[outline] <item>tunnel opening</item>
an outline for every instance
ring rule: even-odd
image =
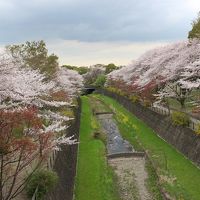
[[[82,91],[81,95],[88,95],[93,93],[96,89],[97,88],[91,87],[85,87]]]

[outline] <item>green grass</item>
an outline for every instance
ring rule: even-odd
[[[90,100],[92,108],[95,112],[109,112],[113,111],[110,109],[108,109],[110,108],[102,103],[104,102],[101,102],[97,97],[96,99],[95,95],[90,95],[89,98],[90,96]]]
[[[163,199],[161,193],[160,189],[159,191],[159,187],[158,183],[159,183],[158,177],[156,173],[156,171],[152,165],[152,164],[147,158],[146,163],[146,167],[145,165],[148,175],[148,179],[147,177],[146,184],[148,189],[152,195],[153,199],[156,200],[161,200]]]
[[[200,191],[199,193],[200,186],[200,170],[174,148],[156,135],[151,128],[148,127],[145,123],[138,119],[132,114],[129,112],[122,106],[114,100],[106,96],[98,95],[97,97],[99,98],[115,110],[116,114],[116,119],[119,123],[122,133],[123,137],[131,142],[135,147],[135,144],[139,150],[143,148],[149,151],[150,156],[158,170],[159,174],[162,175],[162,186],[176,199],[200,200]]]
[[[94,139],[92,135],[93,135],[93,126],[92,124],[93,118],[88,97],[81,97],[82,103],[81,123],[80,130],[80,139],[78,159],[77,172],[75,188],[75,200],[119,200],[116,186],[114,182],[115,178],[113,172],[111,168],[107,166],[105,151],[105,146],[101,140]]]

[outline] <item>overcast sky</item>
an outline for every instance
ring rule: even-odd
[[[2,47],[7,44],[22,43],[28,40],[45,40],[48,48],[52,52],[58,55],[60,59],[60,64],[83,65],[90,65],[98,63],[108,63],[112,62],[124,65],[128,64],[133,60],[137,58],[148,49],[168,43],[187,39],[188,32],[191,28],[191,21],[195,18],[200,10],[200,0],[0,0],[0,46]]]

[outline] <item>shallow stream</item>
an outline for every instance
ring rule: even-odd
[[[98,117],[104,131],[107,135],[107,151],[109,155],[111,154],[126,153],[130,153],[134,151],[132,145],[127,141],[123,139],[117,126],[116,123],[112,117],[112,115],[107,114],[109,115],[104,114],[103,116],[99,117]]]

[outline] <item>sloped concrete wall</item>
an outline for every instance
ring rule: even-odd
[[[137,117],[143,121],[150,127],[162,138],[170,144],[174,146],[174,147],[188,158],[199,166],[200,166],[200,136],[196,135],[192,130],[186,127],[174,126],[171,122],[168,117],[155,112],[139,104],[135,104],[125,97],[116,94],[103,89],[99,89],[97,92],[113,98],[116,100],[128,110],[134,114]]]
[[[78,146],[77,144],[75,145],[66,145],[62,147],[62,151],[59,151],[57,155],[53,169],[56,171],[59,177],[59,181],[55,189],[48,194],[45,199],[46,200],[72,200],[73,198],[74,187],[76,171],[77,157],[78,150]],[[80,119],[81,109],[81,103],[79,98],[78,101],[78,108],[75,109],[75,119],[72,124],[67,130],[66,134],[69,136],[75,135],[75,138],[79,138]]]

